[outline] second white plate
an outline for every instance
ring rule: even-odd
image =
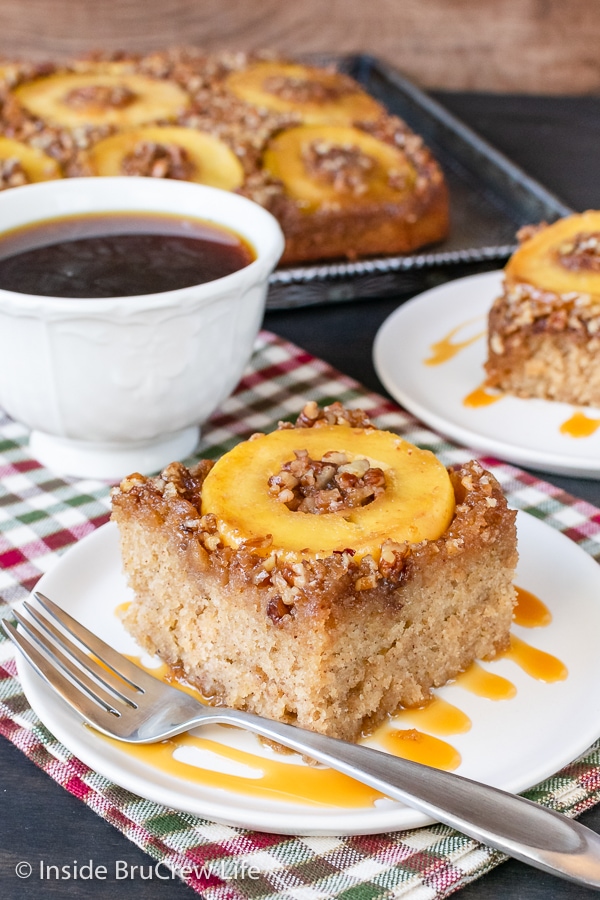
[[[546,472],[600,479],[600,428],[588,437],[573,437],[560,431],[561,426],[570,420],[577,409],[567,404],[534,399],[521,399],[506,395],[490,405],[465,406],[465,398],[482,385],[485,374],[487,315],[493,301],[501,292],[502,272],[496,271],[455,280],[419,295],[401,306],[383,323],[375,339],[373,354],[376,371],[389,393],[405,408],[435,430],[464,445],[508,461]],[[449,349],[449,359],[434,365],[427,363],[434,355],[433,346],[440,343]],[[600,410],[587,410],[587,418],[600,423]],[[462,344],[462,349],[450,356],[454,347]]]

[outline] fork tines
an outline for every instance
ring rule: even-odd
[[[3,626],[12,640],[42,677],[72,703],[73,683],[89,699],[107,712],[119,717],[118,703],[137,708],[136,695],[144,694],[144,672],[92,633],[40,592],[35,592],[36,607],[29,601],[22,602],[21,610],[14,610],[14,616],[19,626],[19,630],[3,619]]]

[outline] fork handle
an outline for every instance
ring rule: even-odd
[[[600,837],[590,829],[554,811],[523,798],[451,773],[399,758],[386,753],[266,719],[244,711],[212,708],[197,723],[219,722],[242,727],[306,755],[450,826],[513,857],[540,869],[591,888],[600,889]]]

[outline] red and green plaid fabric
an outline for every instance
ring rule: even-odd
[[[12,644],[4,637],[0,641],[0,731],[55,780],[163,864],[179,873],[187,867],[186,883],[208,900],[328,900],[333,897],[348,900],[427,900],[444,897],[488,871],[504,857],[443,825],[380,835],[344,837],[294,837],[255,832],[221,825],[143,800],[87,768],[49,733],[29,706],[17,678]],[[37,580],[70,545],[109,519],[109,487],[93,480],[59,478],[27,455],[28,430],[4,416],[0,425],[0,614],[31,591]],[[447,443],[385,399],[367,391],[317,358],[269,333],[260,334],[253,359],[238,389],[205,427],[199,454],[214,457],[254,432],[272,429],[280,419],[293,419],[309,399],[322,404],[337,401],[367,409],[380,426],[401,432],[408,440],[431,449],[447,464],[471,458],[470,452]],[[567,535],[595,558],[600,559],[600,510],[512,466],[487,458],[482,461],[500,480],[511,505],[534,514]],[[600,801],[600,743],[559,773],[527,793],[530,798],[573,817]],[[251,865],[257,877],[237,877]]]

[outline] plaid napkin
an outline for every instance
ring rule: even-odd
[[[501,862],[504,856],[442,825],[389,834],[343,837],[294,837],[255,832],[216,824],[139,798],[89,769],[50,734],[29,706],[17,679],[12,644],[5,637],[0,640],[0,731],[54,779],[155,858],[178,873],[186,872],[184,880],[207,900],[327,900],[332,897],[347,900],[426,900],[445,897]],[[0,591],[2,615],[10,604],[27,595],[65,549],[109,519],[109,488],[99,481],[59,478],[27,455],[27,429],[5,417],[0,422]],[[338,401],[367,409],[380,426],[396,430],[412,442],[434,451],[447,465],[468,459],[473,455],[442,440],[392,404],[298,348],[265,331],[259,337],[253,359],[239,387],[204,429],[200,455],[217,456],[255,431],[271,430],[279,419],[293,419],[308,399],[323,404]],[[485,457],[482,461],[498,477],[512,506],[526,510],[561,531],[600,561],[600,511],[513,467]],[[561,772],[526,793],[529,798],[574,817],[600,800],[600,742]],[[253,877],[238,877],[252,865]]]

